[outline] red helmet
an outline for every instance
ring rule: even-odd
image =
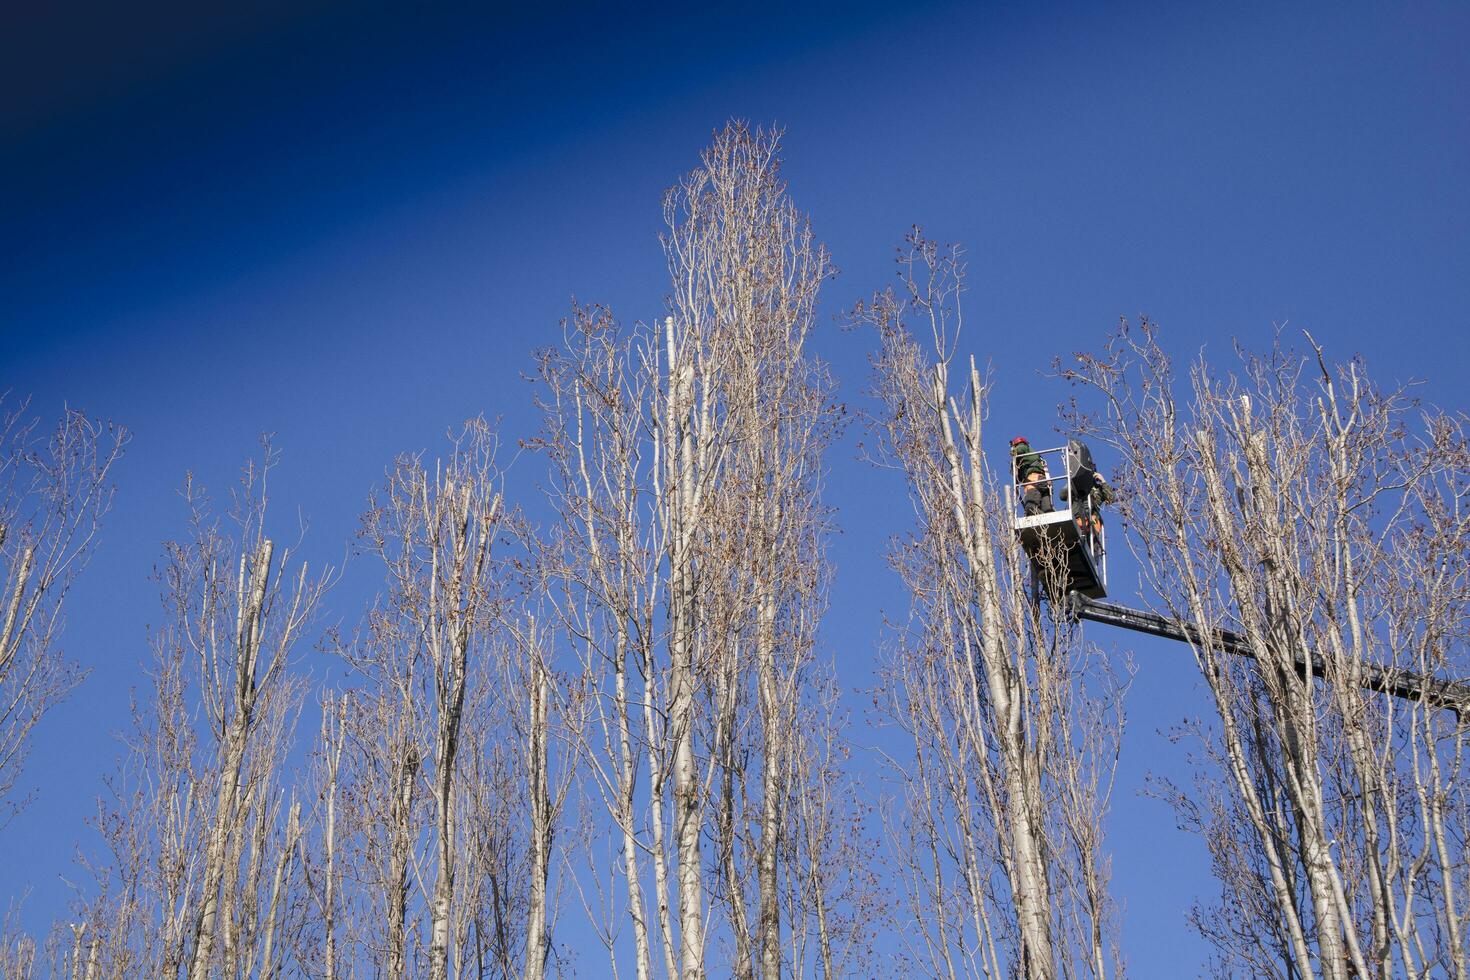
[[[1023,436],[1017,436],[1011,440],[1010,445],[1014,447],[1019,444],[1029,444],[1029,440]]]

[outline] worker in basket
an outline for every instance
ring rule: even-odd
[[[1093,537],[1093,549],[1096,550],[1100,542],[1103,523],[1101,508],[1115,499],[1116,495],[1102,473],[1092,473],[1092,486],[1086,495],[1087,513],[1080,513],[1075,517],[1079,532],[1086,539],[1088,529],[1089,515]]]
[[[1019,436],[1010,441],[1016,484],[1021,490],[1024,515],[1031,516],[1053,510],[1048,470],[1040,455],[1033,451],[1025,437]]]

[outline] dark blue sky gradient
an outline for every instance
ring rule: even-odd
[[[510,443],[536,425],[524,373],[534,347],[554,342],[571,297],[608,303],[623,319],[655,318],[663,309],[660,196],[728,117],[786,126],[787,180],[843,273],[825,292],[824,318],[890,281],[893,250],[911,223],[969,247],[972,274],[964,346],[993,366],[992,449],[1023,430],[1042,442],[1067,391],[1041,376],[1055,355],[1098,347],[1120,314],[1161,320],[1179,361],[1204,351],[1224,364],[1233,337],[1260,348],[1279,324],[1308,329],[1339,359],[1361,352],[1380,381],[1423,379],[1422,398],[1464,410],[1470,275],[1470,6],[1055,5],[1043,10],[927,3],[651,8],[637,15],[563,5],[503,11],[366,11],[319,4],[259,6],[251,14],[31,12],[0,43],[0,243],[0,380],[52,415],[66,402],[126,424],[136,433],[102,547],[72,600],[66,646],[94,675],[43,727],[25,779],[39,799],[5,831],[0,894],[32,890],[25,921],[40,927],[61,909],[74,846],[95,846],[80,819],[101,787],[160,608],[149,572],[165,539],[185,529],[176,489],[189,468],[222,496],[261,431],[274,431],[284,456],[273,490],[282,537],[304,516],[312,561],[341,563],[368,490],[396,451],[439,448],[442,430],[473,413],[500,415]],[[1139,796],[1145,771],[1180,775],[1184,753],[1156,731],[1204,707],[1187,653],[1095,629],[1098,643],[1137,652],[1131,723],[1110,832],[1128,955],[1137,977],[1192,975],[1206,953],[1185,930],[1182,908],[1212,894],[1205,855],[1162,804]],[[826,643],[851,688],[868,684],[883,612],[901,616],[907,602],[880,553],[909,513],[895,478],[856,461],[857,429],[832,460],[831,496],[843,528]],[[860,410],[871,338],[825,326],[818,344]],[[352,562],[331,599],[330,621],[354,623],[378,576],[368,562]],[[514,462],[511,490],[532,506],[542,462]],[[1126,602],[1135,580],[1120,558],[1113,587]],[[322,679],[341,670],[312,651],[303,660]]]

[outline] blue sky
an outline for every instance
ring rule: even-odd
[[[663,311],[659,197],[728,117],[784,126],[789,187],[843,271],[825,292],[824,323],[891,278],[893,249],[913,222],[970,250],[965,347],[993,366],[992,436],[1049,432],[1066,390],[1043,376],[1053,357],[1098,346],[1120,315],[1155,317],[1177,356],[1228,359],[1232,337],[1259,348],[1279,325],[1309,329],[1338,358],[1361,352],[1380,381],[1422,380],[1421,398],[1462,410],[1470,344],[1470,7],[1462,5],[1053,5],[1038,9],[980,4],[745,5],[700,12],[687,5],[624,13],[562,5],[500,11],[373,11],[320,4],[261,6],[249,13],[32,11],[0,43],[0,244],[0,381],[52,415],[65,403],[126,423],[135,434],[106,536],[70,607],[66,648],[94,674],[43,726],[24,781],[38,801],[7,829],[0,895],[32,890],[26,920],[39,926],[61,907],[74,846],[91,844],[82,820],[109,764],[160,606],[149,574],[164,540],[184,531],[177,489],[187,469],[222,493],[265,430],[285,453],[273,494],[283,529],[307,518],[313,560],[341,562],[368,492],[395,452],[438,447],[443,430],[472,413],[500,416],[509,437],[531,431],[530,351],[554,340],[571,298],[603,302],[629,321]],[[1184,929],[1183,907],[1212,893],[1204,854],[1162,804],[1139,796],[1145,772],[1180,773],[1183,753],[1156,732],[1205,707],[1183,651],[1092,627],[1095,641],[1137,653],[1128,742],[1110,830],[1127,953],[1137,977],[1195,974],[1205,951]],[[868,683],[884,610],[901,614],[907,602],[880,553],[907,513],[898,482],[856,460],[858,432],[831,459],[838,573],[824,641],[852,689]],[[869,337],[826,326],[818,340],[851,406],[862,409]],[[330,600],[333,618],[352,623],[374,586],[373,568],[354,562]],[[517,460],[511,490],[530,499],[542,465]],[[1126,602],[1134,582],[1126,560],[1113,569],[1114,595]],[[339,668],[311,651],[304,660],[323,679]]]

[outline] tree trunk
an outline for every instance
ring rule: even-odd
[[[784,763],[784,713],[779,702],[775,657],[775,601],[768,581],[760,580],[758,584],[757,662],[760,706],[763,734],[762,771],[762,806],[758,861],[759,912],[758,924],[761,962],[761,976],[767,980],[780,980],[782,955],[777,862],[781,836],[781,807],[783,792],[782,767]]]
[[[409,869],[412,835],[411,822],[413,787],[418,770],[411,743],[405,738],[400,744],[396,764],[390,845],[389,874],[387,884],[387,964],[389,977],[395,980],[407,980],[406,914],[408,893],[410,888]]]
[[[531,651],[531,704],[529,756],[530,852],[530,891],[526,931],[526,954],[524,980],[543,980],[548,951],[547,916],[547,891],[553,828],[547,765],[549,678],[534,642]]]
[[[950,491],[980,615],[980,654],[985,668],[990,706],[999,740],[1005,797],[1004,813],[1010,851],[1010,885],[1021,938],[1022,967],[1029,980],[1051,980],[1057,973],[1051,934],[1051,902],[1043,855],[1039,769],[1028,744],[1024,719],[1024,700],[1018,663],[1014,663],[1012,647],[1024,639],[1004,636],[1001,628],[1006,619],[1000,603],[1000,591],[985,505],[987,495],[980,480],[984,463],[979,459],[981,406],[981,386],[977,370],[971,365],[971,430],[965,435],[971,453],[967,481],[954,435],[947,399],[947,372],[942,362],[936,366],[934,405],[938,411],[943,450],[948,463]]]
[[[672,317],[666,320],[669,377],[667,410],[670,470],[672,474],[669,529],[670,685],[669,730],[673,748],[674,833],[678,867],[681,977],[685,980],[704,980],[703,870],[701,849],[702,811],[699,774],[693,757],[695,686],[694,668],[695,574],[693,551],[695,530],[694,441],[692,430],[693,368],[678,359]]]
[[[240,831],[237,827],[241,773],[247,740],[250,736],[256,697],[256,667],[260,650],[262,609],[267,591],[273,553],[273,542],[264,540],[251,566],[249,578],[245,577],[246,559],[241,555],[241,575],[237,593],[239,597],[239,618],[233,646],[235,673],[230,699],[233,709],[222,746],[222,764],[215,812],[206,853],[200,909],[190,970],[191,980],[206,980],[211,967],[222,883],[231,840]]]

